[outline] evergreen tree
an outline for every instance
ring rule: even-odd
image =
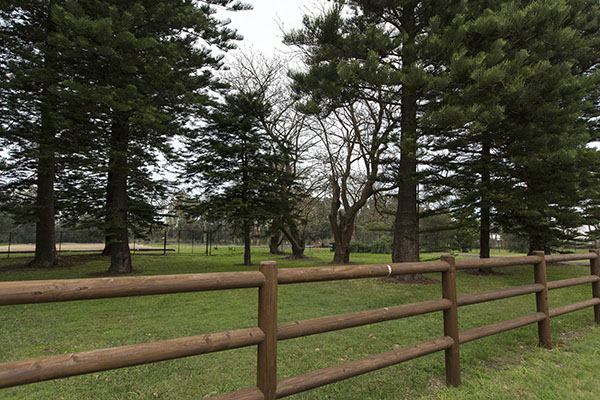
[[[141,1],[55,1],[3,2],[0,10],[3,23],[2,42],[7,50],[1,65],[3,79],[0,93],[3,99],[2,138],[10,147],[9,159],[3,163],[10,174],[6,188],[17,189],[15,197],[24,195],[23,204],[33,203],[26,197],[34,183],[38,192],[32,211],[37,212],[38,232],[36,252],[43,256],[40,265],[54,264],[55,170],[61,171],[57,182],[65,182],[66,193],[58,192],[66,213],[71,218],[92,203],[97,208],[99,182],[106,181],[106,229],[111,245],[111,272],[127,272],[132,269],[127,240],[132,211],[147,220],[155,210],[148,208],[148,195],[160,186],[150,177],[155,170],[159,153],[170,156],[169,139],[182,132],[189,118],[199,116],[210,101],[210,92],[221,87],[212,72],[221,67],[220,58],[210,48],[229,49],[236,34],[215,18],[216,6],[239,10],[247,7],[240,2],[223,0],[159,2]],[[134,193],[127,185],[132,182],[144,191]],[[81,201],[67,201],[68,196]]]
[[[311,184],[306,161],[316,141],[306,132],[306,116],[297,109],[298,99],[291,89],[290,80],[287,75],[290,59],[282,57],[271,57],[254,51],[252,52],[240,52],[228,71],[226,78],[232,89],[240,93],[256,94],[271,106],[267,115],[261,115],[259,121],[262,127],[282,154],[286,154],[285,161],[279,168],[295,178],[291,180],[292,186],[282,186],[280,191],[285,192],[292,203],[288,206],[292,212],[270,222],[268,229],[270,250],[272,254],[283,254],[278,248],[286,237],[291,246],[293,259],[304,259],[306,224],[305,212],[310,205],[310,201],[301,201],[308,199]]]
[[[397,207],[394,231],[394,242],[392,256],[394,262],[419,261],[419,225],[418,186],[425,177],[417,169],[427,145],[422,120],[438,102],[433,101],[446,74],[446,64],[430,41],[430,34],[435,27],[447,25],[464,6],[462,1],[424,1],[406,0],[362,1],[346,1],[354,11],[349,20],[354,27],[350,37],[353,48],[361,48],[367,56],[365,62],[349,64],[349,68],[362,84],[377,85],[389,95],[391,103],[400,105],[399,135],[396,140],[400,153],[394,178],[397,189]],[[456,45],[447,41],[445,46]]]
[[[96,1],[86,2],[67,1],[61,9],[61,46],[74,48],[81,57],[71,60],[73,72],[68,84],[85,105],[89,105],[87,120],[101,136],[87,141],[89,155],[98,155],[104,168],[106,187],[106,229],[111,259],[110,272],[124,273],[132,270],[128,241],[128,233],[135,204],[144,205],[136,211],[154,211],[144,196],[134,195],[132,190],[143,186],[151,190],[161,186],[149,177],[156,169],[159,154],[170,157],[172,153],[170,139],[186,131],[186,123],[192,118],[201,117],[213,91],[222,88],[212,73],[221,67],[221,59],[209,47],[213,46],[226,50],[231,47],[231,40],[238,38],[235,33],[215,18],[214,4],[241,10],[245,6],[237,2],[220,0],[196,2],[188,0],[162,2],[150,1]]]
[[[304,98],[303,111],[311,115],[314,123],[313,130],[324,148],[320,157],[323,164],[324,173],[328,175],[331,193],[331,204],[329,218],[335,241],[334,263],[349,263],[350,246],[359,212],[371,197],[390,188],[380,182],[393,134],[398,126],[398,108],[391,94],[381,85],[397,75],[388,69],[380,67],[377,54],[372,51],[373,46],[389,47],[393,39],[371,29],[363,39],[360,21],[343,18],[343,7],[337,3],[322,15],[313,18],[305,17],[303,29],[286,34],[286,41],[301,48],[308,71],[293,73],[295,91]]]
[[[312,43],[314,49],[312,53],[307,52],[313,78],[304,80],[304,84],[312,83],[319,104],[323,104],[323,98],[329,98],[339,102],[351,99],[374,99],[373,95],[385,94],[383,101],[390,106],[400,108],[399,116],[393,116],[397,128],[395,140],[400,154],[396,158],[396,171],[390,179],[397,188],[398,205],[395,224],[393,262],[419,261],[418,184],[423,178],[416,168],[427,145],[423,142],[424,133],[421,121],[431,106],[438,105],[431,99],[436,96],[440,81],[446,73],[445,65],[433,48],[429,39],[429,34],[435,26],[447,24],[463,5],[461,1],[419,1],[391,0],[386,1],[338,1],[330,13],[320,18],[305,18],[305,35],[310,34],[319,39]],[[290,35],[289,41],[302,43],[303,35]],[[338,22],[331,16],[336,13],[345,16]]]
[[[555,239],[573,237],[581,223],[579,178],[586,168],[580,162],[580,155],[590,138],[584,117],[593,113],[593,90],[597,85],[597,74],[593,71],[598,60],[593,49],[597,47],[598,39],[592,21],[597,21],[598,5],[594,2],[534,1],[486,2],[486,8],[474,9],[456,17],[454,29],[440,29],[437,41],[452,37],[460,45],[448,54],[450,77],[449,84],[440,97],[445,107],[431,116],[431,128],[437,135],[439,169],[448,174],[435,183],[448,185],[456,209],[463,213],[467,208],[480,219],[480,257],[489,257],[489,234],[492,220],[503,227],[503,231],[526,236],[530,241],[530,251],[548,248]]]
[[[2,2],[0,9],[1,32],[0,41],[3,51],[0,61],[0,97],[2,104],[0,111],[0,135],[8,158],[1,164],[5,179],[2,183],[2,190],[13,194],[1,208],[16,215],[19,220],[36,222],[36,244],[35,257],[32,265],[46,267],[56,264],[57,258],[55,243],[55,175],[57,154],[65,134],[65,116],[61,109],[65,100],[65,88],[62,84],[65,74],[65,65],[60,58],[55,43],[57,32],[55,11],[60,1],[39,1]]]
[[[225,218],[237,229],[244,242],[244,265],[251,265],[251,232],[254,225],[277,219],[290,214],[294,203],[287,191],[282,191],[281,187],[289,187],[293,185],[293,176],[281,169],[281,165],[286,165],[288,154],[281,152],[281,148],[273,143],[270,136],[260,123],[269,113],[269,106],[258,93],[234,93],[226,96],[224,103],[217,105],[211,114],[207,125],[200,130],[200,134],[193,134],[188,137],[186,144],[185,176],[188,184],[201,184],[202,192],[199,196],[200,204],[194,208],[187,207],[190,212],[203,215],[210,220]]]

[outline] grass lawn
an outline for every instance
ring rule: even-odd
[[[462,386],[449,389],[445,387],[443,352],[438,353],[290,397],[294,399],[565,399],[599,399],[600,393],[596,371],[600,370],[600,329],[593,325],[593,311],[588,309],[551,319],[554,348],[550,351],[537,348],[537,328],[533,325],[461,345]],[[257,289],[234,290],[0,307],[0,362],[209,333],[256,326]],[[255,385],[256,349],[241,349],[33,384],[0,390],[0,399],[197,399]],[[442,314],[437,313],[279,342],[278,375],[283,378],[402,347],[443,335]],[[375,279],[356,280],[289,285],[279,287],[279,321],[283,322],[441,298],[440,284],[420,285],[403,285]],[[134,254],[134,267],[146,275],[249,270],[242,265],[242,248],[218,247],[210,257],[182,246],[180,255],[171,252],[166,256]],[[107,270],[109,261],[105,257],[67,256],[73,266],[43,270],[14,269],[7,267],[28,259],[21,257],[0,260],[0,280],[83,278]],[[459,308],[460,329],[464,330],[535,312],[534,294]],[[501,268],[502,275],[479,276],[458,272],[457,277],[458,294],[533,283],[532,266]],[[550,307],[590,299],[590,285],[550,291]],[[328,250],[312,249],[305,252],[311,259],[299,261],[276,258],[281,268],[321,266],[330,261],[332,256]],[[548,280],[555,280],[590,274],[588,266],[548,266]],[[389,262],[389,255],[352,254],[352,262],[360,264]],[[266,249],[255,249],[252,261],[272,260]],[[440,273],[428,277],[439,281]]]

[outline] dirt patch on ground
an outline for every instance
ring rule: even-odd
[[[490,355],[488,359],[481,362],[483,366],[487,369],[498,371],[502,370],[518,365],[522,364],[522,355],[524,351],[530,352],[536,349],[526,344],[519,343],[519,347],[520,351],[510,352],[500,355]]]
[[[563,341],[568,341],[572,339],[578,339],[582,338],[585,334],[584,329],[587,329],[595,327],[591,325],[586,325],[578,330],[574,330],[566,332],[560,334],[559,337],[558,341],[562,342]]]

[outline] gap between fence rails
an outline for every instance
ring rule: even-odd
[[[361,374],[438,351],[445,350],[446,383],[457,387],[460,383],[460,344],[537,322],[540,346],[551,347],[550,318],[592,306],[596,323],[600,323],[600,258],[596,249],[591,253],[549,256],[537,251],[534,256],[473,260],[455,260],[454,256],[444,255],[440,262],[381,264],[354,266],[278,269],[276,262],[262,262],[258,271],[137,277],[81,279],[48,281],[0,282],[0,305],[63,301],[255,287],[259,287],[258,327],[186,338],[75,353],[0,364],[0,388],[86,373],[253,345],[258,345],[257,364],[257,386],[219,396],[213,399],[275,399]],[[444,336],[404,348],[277,381],[277,341],[396,319],[442,310],[444,319]],[[286,284],[375,277],[432,272],[442,273],[442,299],[279,324],[277,318],[278,284]],[[460,295],[456,295],[456,270],[484,267],[505,267],[524,263],[534,265],[534,284]],[[536,313],[460,332],[458,325],[458,307],[533,293],[536,297]],[[555,261],[590,259],[590,276],[547,282],[546,260]],[[548,309],[548,291],[588,283],[592,284],[592,299]]]

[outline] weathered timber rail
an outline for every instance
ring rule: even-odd
[[[445,350],[446,384],[454,386],[460,385],[460,344],[531,324],[537,323],[540,346],[551,347],[550,318],[593,306],[596,323],[600,323],[600,260],[598,249],[588,253],[548,256],[538,251],[533,256],[497,258],[482,260],[457,260],[447,254],[437,262],[386,264],[314,268],[278,269],[276,262],[263,262],[257,271],[155,276],[36,281],[0,282],[0,305],[10,305],[189,292],[251,288],[258,288],[258,327],[245,329],[46,357],[0,364],[0,388],[161,361],[250,346],[257,346],[257,386],[211,398],[216,399],[272,400],[315,388],[439,351]],[[439,311],[443,312],[443,336],[399,349],[277,381],[277,342],[290,339]],[[278,285],[435,272],[442,274],[442,299],[433,300],[279,324],[277,318]],[[456,271],[487,267],[505,267],[525,264],[534,266],[534,284],[461,295],[456,295]],[[528,294],[536,294],[536,313],[459,332],[458,315],[459,307]],[[590,276],[547,282],[546,263],[590,259]],[[548,291],[590,283],[592,287],[592,299],[548,309]]]

